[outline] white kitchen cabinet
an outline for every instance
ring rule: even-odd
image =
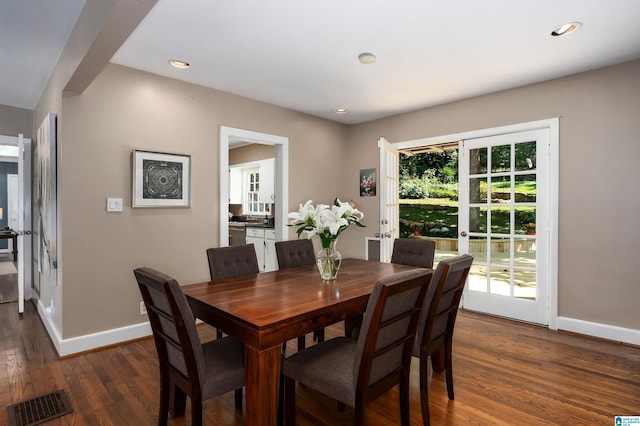
[[[267,204],[271,204],[275,202],[274,194],[275,180],[275,158],[264,159],[259,161],[260,185],[259,202]]]
[[[229,204],[243,204],[242,198],[243,192],[242,186],[243,170],[241,167],[230,167],[229,170]]]
[[[273,271],[278,269],[276,252],[275,251],[275,229],[265,229],[265,252],[264,257],[265,271]]]
[[[246,244],[253,244],[255,249],[259,268],[261,272],[266,271],[272,271],[277,269],[277,263],[275,251],[275,230],[270,228],[267,229],[258,227],[251,227],[249,225],[246,229]]]

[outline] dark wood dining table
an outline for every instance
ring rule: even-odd
[[[281,344],[302,335],[359,315],[364,312],[375,282],[383,277],[414,268],[410,266],[355,259],[344,259],[336,281],[330,282],[322,281],[315,265],[255,274],[229,279],[182,286],[183,290],[196,317],[243,342],[245,346],[245,425],[277,425],[277,415],[279,379],[282,355]]]

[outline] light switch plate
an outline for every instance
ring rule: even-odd
[[[122,212],[123,210],[123,202],[122,198],[107,198],[107,211],[110,212]]]

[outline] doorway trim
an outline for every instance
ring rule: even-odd
[[[548,119],[490,128],[407,141],[392,143],[394,147],[399,150],[463,140],[521,132],[529,130],[548,129],[549,133],[549,177],[550,181],[549,188],[549,265],[546,272],[548,280],[548,328],[558,330],[558,238],[559,184],[559,117]]]
[[[220,197],[219,223],[220,247],[228,246],[229,181],[229,145],[232,140],[240,140],[252,143],[274,146],[275,154],[275,232],[276,241],[288,240],[287,218],[288,208],[288,187],[289,141],[288,137],[274,135],[220,125],[220,162],[220,177],[219,181]]]

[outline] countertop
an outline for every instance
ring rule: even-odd
[[[262,228],[271,229],[275,228],[275,226],[271,224],[267,225],[261,222],[246,222],[232,221],[228,223],[230,227],[249,227]]]

